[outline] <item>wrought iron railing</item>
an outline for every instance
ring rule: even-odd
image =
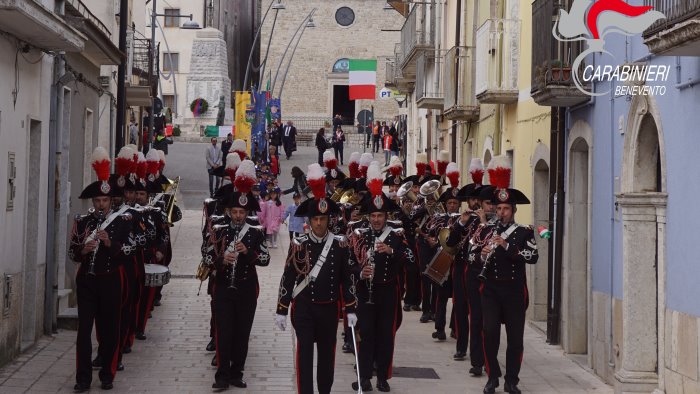
[[[571,65],[576,57],[586,48],[583,40],[575,41],[560,41],[554,38],[552,30],[559,11],[554,9],[554,2],[550,0],[535,0],[532,4],[532,54],[531,87],[533,92],[538,90],[549,84],[574,84],[571,75]],[[562,9],[569,10],[573,0],[565,0],[560,3]],[[581,64],[580,69],[584,68],[586,64]]]
[[[643,36],[646,38],[671,27],[681,22],[691,19],[700,17],[700,0],[645,0],[643,5],[652,6],[655,10],[664,14],[666,18],[657,21],[644,31]]]
[[[444,96],[442,89],[440,87],[440,78],[442,63],[442,58],[440,57],[436,58],[434,53],[428,53],[424,52],[419,55],[416,64],[416,72],[415,95],[417,101],[426,98],[443,98]],[[436,85],[436,79],[438,80]]]
[[[445,111],[478,105],[474,93],[472,81],[472,77],[473,47],[455,46],[446,52],[443,71],[444,91],[444,107]]]
[[[415,47],[429,47],[433,45],[433,39],[429,26],[425,17],[425,13],[423,7],[426,5],[420,4],[413,5],[413,7],[409,15],[405,21],[401,29],[401,43],[403,56],[407,56]]]
[[[477,30],[476,63],[476,94],[489,90],[518,90],[518,68],[520,56],[520,20],[502,19],[489,19]]]
[[[111,33],[107,27],[91,12],[85,4],[83,4],[81,0],[66,0],[66,5],[69,9],[69,11],[72,9],[78,15],[86,19],[109,38],[111,39]]]

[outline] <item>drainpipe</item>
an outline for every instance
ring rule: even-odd
[[[609,289],[610,301],[609,305],[608,340],[608,367],[614,371],[615,365],[614,350],[613,341],[614,337],[613,322],[614,298],[613,294],[614,286],[614,252],[615,248],[614,233],[615,213],[617,206],[616,202],[610,206],[610,233],[609,252],[610,258],[609,281]],[[614,174],[614,129],[615,95],[611,93],[610,98],[610,171],[610,195],[615,197]],[[612,92],[614,87],[612,80],[609,85]]]
[[[462,0],[458,0],[456,4],[456,12],[455,41],[455,46],[459,46],[461,42],[462,28],[461,30],[462,18]],[[459,128],[457,121],[452,121],[451,152],[451,160],[454,162],[459,163],[457,155],[457,143],[458,139],[457,135]],[[443,86],[450,82],[445,80],[443,82]],[[444,66],[449,66],[445,64]]]
[[[565,128],[565,109],[561,107],[552,107],[550,150],[550,194],[549,219],[554,225],[554,242],[549,242],[548,283],[549,287],[548,300],[547,342],[551,344],[560,344],[561,279],[563,234],[564,228],[564,162],[565,140],[564,136]]]
[[[435,20],[435,25],[434,29],[435,33],[435,58],[433,67],[434,69],[434,93],[437,95],[439,91],[440,81],[440,70],[438,64],[438,60],[440,57],[441,40],[442,36],[440,29],[442,25],[442,1],[435,2],[434,11],[436,15]]]

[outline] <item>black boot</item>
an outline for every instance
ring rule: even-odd
[[[370,379],[362,379],[361,382],[362,391],[364,392],[368,392],[373,390],[372,386],[371,381]],[[357,391],[358,389],[358,383],[353,381],[352,386],[353,390]]]
[[[504,385],[504,391],[511,394],[521,394],[521,390],[517,387],[517,384],[513,383],[505,382]]]
[[[206,347],[206,350],[211,352],[216,350],[216,346],[215,339],[212,337],[210,341]]]
[[[390,392],[390,386],[387,381],[388,380],[379,380],[378,378],[377,382],[377,386],[378,391],[385,392]]]
[[[430,313],[428,312],[423,312],[423,313],[420,318],[420,323],[427,323],[430,319]]]
[[[212,386],[213,389],[222,390],[228,389],[230,385],[229,382],[223,381],[216,381]]]
[[[213,358],[212,357],[211,365],[214,366],[218,366],[217,357],[215,354]]]
[[[146,340],[147,338],[143,332],[138,332],[135,334],[135,338],[139,340]]]
[[[444,330],[437,330],[432,334],[432,338],[442,341],[446,340],[446,335]]]
[[[466,352],[458,351],[453,355],[453,359],[457,361],[462,361],[466,359]]]
[[[113,383],[111,382],[102,382],[101,385],[101,389],[104,390],[111,390],[113,387]]]
[[[483,392],[485,394],[491,394],[495,393],[495,389],[499,386],[499,382],[498,378],[489,378],[489,379],[484,387]]]
[[[90,384],[88,383],[76,383],[73,389],[75,393],[82,393],[88,391],[90,388]]]
[[[102,360],[99,354],[98,354],[94,360],[92,361],[92,365],[93,369],[100,369],[102,366]]]
[[[235,387],[242,388],[247,388],[247,383],[243,380],[240,378],[238,379],[232,379],[230,380],[230,384]]]
[[[483,375],[483,367],[476,366],[472,366],[469,371],[470,374],[475,377],[478,377]]]

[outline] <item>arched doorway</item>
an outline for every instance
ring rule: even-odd
[[[622,338],[621,366],[616,375],[616,392],[633,391],[651,392],[664,385],[663,380],[659,381],[658,371],[664,369],[663,344],[664,317],[665,249],[665,229],[667,196],[665,183],[665,156],[663,132],[659,122],[660,117],[651,97],[635,96],[631,105],[624,147],[621,193],[616,197],[622,212],[623,265]]]
[[[528,290],[531,297],[531,304],[527,311],[527,319],[536,322],[547,322],[547,312],[549,240],[544,238],[537,238],[537,245],[539,257],[538,263],[533,265],[527,265]],[[533,224],[536,229],[540,225],[551,229],[552,225],[549,221],[549,163],[550,151],[546,144],[539,142],[535,148],[531,162],[533,170],[533,192],[532,196]],[[546,332],[546,325],[541,328]]]
[[[566,238],[564,249],[565,258],[563,263],[562,284],[563,291],[562,342],[565,352],[573,354],[588,354],[590,267],[590,217],[589,210],[590,164],[589,143],[582,137],[575,137],[571,143],[568,154],[568,177],[565,226]]]

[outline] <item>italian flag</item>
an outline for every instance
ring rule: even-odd
[[[374,100],[376,97],[376,78],[377,60],[349,59],[349,100],[356,100],[363,99]]]

